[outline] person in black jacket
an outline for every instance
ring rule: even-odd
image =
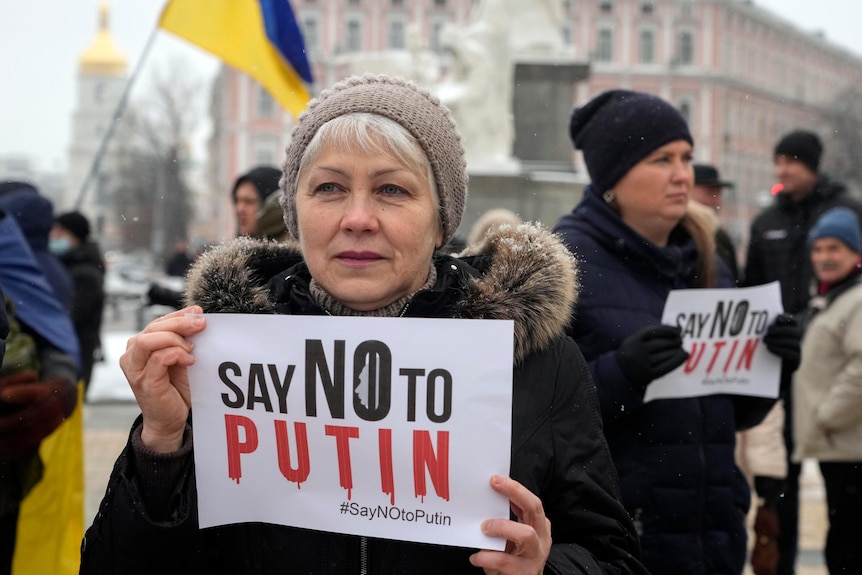
[[[751,224],[744,275],[744,284],[752,286],[776,281],[780,282],[783,306],[786,312],[803,318],[810,298],[813,275],[807,242],[810,231],[820,216],[829,209],[842,206],[852,209],[862,220],[862,204],[850,196],[844,185],[819,172],[823,148],[820,138],[814,132],[797,130],[784,135],[777,143],[774,150],[775,175],[782,187],[772,204],[761,212]],[[799,480],[801,465],[789,460],[787,477],[783,486],[777,485],[772,488],[775,492],[784,489],[780,497],[776,497],[780,526],[778,575],[790,575],[794,574],[798,545],[799,496]],[[793,370],[786,370],[783,374],[782,397],[787,415],[793,412],[792,397],[789,383]],[[784,434],[788,457],[794,452],[792,417],[786,416]]]
[[[693,182],[693,141],[684,119],[670,104],[651,94],[614,89],[573,110],[569,132],[576,147],[581,150],[592,181],[573,212],[562,217],[554,228],[578,259],[582,286],[569,329],[584,354],[597,387],[607,439],[620,476],[623,502],[638,527],[645,565],[652,573],[668,575],[742,574],[747,551],[744,518],[751,504],[748,485],[734,462],[735,432],[759,423],[775,400],[728,395],[643,400],[650,383],[680,366],[689,356],[682,346],[681,328],[660,323],[665,303],[670,290],[733,286],[730,277],[717,265],[711,212],[689,199]],[[764,339],[768,348],[779,355],[798,355],[798,336],[774,322]]]
[[[81,573],[406,573],[569,573],[644,574],[634,527],[618,499],[616,474],[602,431],[595,390],[577,346],[563,333],[577,284],[573,258],[553,235],[539,226],[526,225],[498,230],[468,254],[458,258],[440,253],[459,225],[465,207],[467,178],[463,147],[449,112],[431,94],[405,79],[368,75],[344,80],[312,101],[295,130],[285,161],[282,200],[287,228],[298,241],[276,243],[245,237],[205,252],[189,272],[186,299],[191,306],[163,317],[132,338],[120,363],[143,411],[113,472],[97,517],[84,539]],[[485,521],[484,533],[509,540],[505,551],[480,550],[308,530],[264,524],[237,524],[199,530],[186,368],[195,360],[184,339],[205,329],[205,322],[186,313],[221,312],[311,315],[507,319],[515,321],[510,475],[492,479],[492,487],[511,501],[513,517]]]
[[[90,236],[90,224],[86,216],[77,211],[62,213],[56,217],[51,232],[50,248],[60,259],[69,271],[73,281],[74,292],[71,310],[72,318],[80,345],[81,359],[81,376],[86,393],[92,374],[93,367],[100,345],[100,334],[105,297],[104,286],[105,265],[99,246]]]

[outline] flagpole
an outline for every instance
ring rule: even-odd
[[[157,33],[159,26],[155,25],[152,30],[140,58],[126,84],[122,94],[113,113],[107,129],[103,135],[98,149],[86,177],[83,182],[74,205],[75,210],[80,209],[92,180],[98,175],[102,160],[106,152],[109,143],[124,112],[132,86],[139,75],[148,56]]]

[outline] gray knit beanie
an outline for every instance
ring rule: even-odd
[[[461,138],[447,108],[434,96],[414,83],[400,78],[369,74],[358,77],[352,77],[342,80],[313,99],[301,115],[286,152],[281,183],[285,224],[292,235],[298,238],[298,226],[296,214],[296,189],[299,166],[306,148],[319,128],[327,122],[337,117],[352,113],[372,113],[386,117],[398,123],[416,138],[429,160],[437,187],[445,244],[453,237],[461,221],[466,204],[468,175]]]

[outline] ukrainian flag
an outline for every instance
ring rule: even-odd
[[[312,83],[312,76],[300,31],[288,0],[170,0],[161,14],[159,26],[217,56],[229,65],[245,72],[259,82],[283,108],[298,116],[311,97],[304,83]]]

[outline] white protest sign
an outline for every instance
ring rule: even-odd
[[[683,346],[691,355],[682,366],[649,384],[643,402],[667,398],[696,397],[717,394],[730,394],[773,398],[778,397],[781,360],[766,349],[761,340],[768,327],[782,311],[779,282],[748,288],[672,290],[668,295],[662,318],[662,324],[682,327]]]
[[[492,474],[508,476],[510,460],[513,338],[513,321],[222,314],[208,314],[206,330],[193,338],[196,363],[189,370],[194,426],[195,455],[200,527],[247,522],[263,522],[335,532],[420,542],[503,550],[506,541],[481,534],[482,520],[509,517],[509,500],[490,489]]]

